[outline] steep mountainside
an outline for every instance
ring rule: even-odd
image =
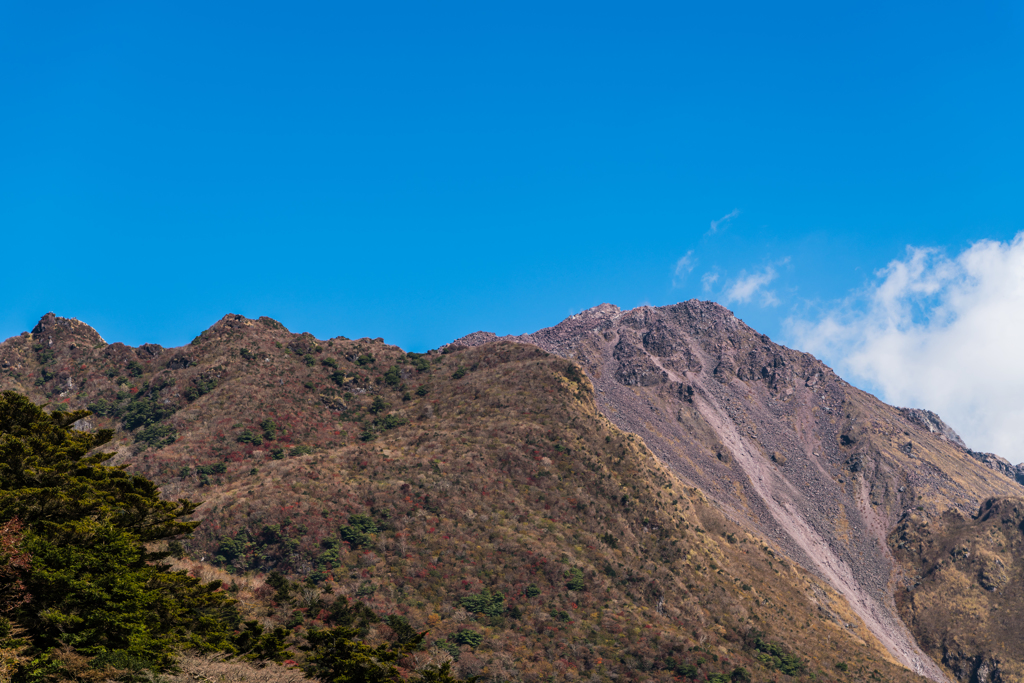
[[[244,576],[275,570],[307,583],[299,597],[277,599],[269,608],[249,606],[250,616],[303,629],[321,624],[333,595],[365,600],[379,614],[397,613],[431,634],[416,666],[457,657],[459,672],[501,680],[671,680],[680,676],[719,683],[793,676],[801,679],[915,681],[920,678],[896,664],[841,597],[819,578],[784,559],[778,546],[730,520],[699,489],[684,484],[640,440],[599,415],[593,386],[576,364],[527,345],[504,342],[428,355],[408,354],[379,340],[319,339],[289,332],[273,320],[227,316],[182,349],[106,344],[88,325],[47,315],[33,331],[0,343],[0,389],[15,389],[58,410],[88,406],[95,412],[80,428],[117,428],[123,464],[158,481],[166,496],[200,499],[203,523],[184,551],[239,575],[239,586],[254,585]]]
[[[998,683],[1024,680],[1024,641],[1020,633],[1020,620],[1024,610],[1024,499],[988,499],[971,519],[953,510],[935,518],[918,511],[905,518],[891,536],[891,544],[910,581],[907,587],[897,593],[898,606],[924,649],[945,665],[956,678],[964,683]]]
[[[887,546],[887,535],[909,510],[920,508],[936,515],[952,507],[970,515],[988,497],[1020,495],[1024,490],[1006,474],[984,464],[933,413],[893,408],[845,383],[814,357],[776,345],[715,303],[691,301],[672,306],[624,311],[606,304],[572,317],[553,327],[515,339],[579,362],[596,385],[598,408],[619,428],[639,434],[671,471],[707,493],[734,521],[778,543],[790,557],[825,580],[846,597],[854,610],[900,662],[938,681],[945,677],[935,662],[923,655],[897,614],[892,595],[904,579]],[[486,343],[494,336],[480,332],[453,343],[468,346]]]

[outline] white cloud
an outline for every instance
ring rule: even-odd
[[[693,250],[691,250],[678,260],[675,269],[675,274],[677,277],[681,275],[685,276],[687,274],[692,271],[697,262],[693,257]]]
[[[674,271],[673,285],[678,286],[684,281],[689,273],[693,270],[696,265],[697,261],[693,256],[693,250],[690,250],[682,257],[677,261]]]
[[[719,274],[716,272],[705,272],[701,278],[702,288],[704,292],[709,292],[713,286],[719,279]]]
[[[768,266],[763,271],[749,274],[742,270],[740,276],[727,287],[724,294],[726,304],[737,303],[746,303],[760,292],[763,306],[777,305],[779,302],[774,293],[767,290],[761,291],[778,276],[773,267]]]
[[[710,231],[706,234],[715,234],[720,226],[729,222],[740,214],[739,209],[735,209],[724,216],[717,220],[712,220],[710,223]]]
[[[1024,334],[1024,232],[1010,242],[979,241],[952,259],[939,250],[909,247],[904,258],[895,260],[876,274],[877,280],[816,320],[788,319],[786,327],[794,345],[821,357],[849,380],[865,382],[891,404],[932,409],[957,431],[971,448],[994,452],[1014,462],[1024,461],[1024,440],[1020,437],[1024,418],[1024,353],[1019,352]]]

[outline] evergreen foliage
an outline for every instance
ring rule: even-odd
[[[181,521],[197,508],[187,500],[161,501],[157,487],[145,478],[125,473],[124,468],[103,465],[114,454],[95,451],[112,438],[109,430],[88,433],[71,430],[72,423],[90,414],[86,411],[48,413],[13,391],[0,395],[0,524],[17,519],[24,528],[21,550],[31,556],[31,564],[18,573],[26,600],[12,609],[8,618],[24,633],[30,660],[18,675],[24,679],[33,670],[52,668],[56,650],[66,645],[85,656],[120,654],[158,666],[168,666],[173,650],[188,647],[200,650],[231,649],[229,630],[238,620],[232,603],[215,583],[206,585],[159,562],[166,554],[147,551],[146,544],[188,534],[198,523]]]
[[[492,593],[486,588],[478,594],[473,594],[465,596],[459,599],[459,605],[466,609],[469,613],[479,613],[494,617],[501,616],[505,611],[504,594],[500,592]]]

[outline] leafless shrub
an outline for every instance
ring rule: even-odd
[[[303,585],[299,590],[297,595],[299,606],[307,609],[312,610],[320,606],[323,594],[322,590],[314,586]]]
[[[241,660],[229,660],[223,655],[201,655],[194,653],[184,653],[176,660],[181,671],[177,674],[160,676],[161,683],[296,683],[309,680],[299,670],[268,662],[262,667],[250,662]]]

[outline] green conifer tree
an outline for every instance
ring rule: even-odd
[[[192,531],[198,523],[184,520],[198,507],[190,501],[163,501],[153,482],[104,463],[114,455],[96,450],[114,436],[110,429],[89,433],[72,429],[73,422],[89,415],[87,411],[47,413],[21,395],[11,391],[0,393],[0,524],[16,519],[23,529],[21,549],[31,557],[31,564],[17,579],[28,600],[6,615],[26,638],[30,660],[14,680],[45,672],[55,666],[54,651],[67,645],[86,657],[127,657],[159,668],[169,665],[172,652],[180,648],[231,651],[230,632],[239,620],[232,601],[213,584],[201,585],[199,581],[160,562],[168,554],[147,550],[154,542],[179,537]]]

